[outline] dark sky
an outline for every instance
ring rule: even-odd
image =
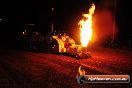
[[[3,19],[4,17],[10,19],[8,20],[13,19],[10,21],[18,21],[15,23],[24,23],[29,21],[29,23],[31,22],[35,23],[35,22],[37,23],[41,21],[43,21],[43,23],[46,23],[47,19],[49,22],[49,18],[51,17],[51,8],[54,7],[55,9],[54,14],[54,18],[57,20],[61,20],[62,22],[62,19],[60,18],[66,19],[70,17],[74,16],[74,14],[76,14],[79,10],[82,11],[86,10],[90,5],[92,0],[91,1],[89,0],[62,0],[64,1],[58,0],[54,0],[36,1],[38,0],[34,1],[30,1],[26,0],[28,1],[7,1],[1,2],[1,9],[0,7],[1,13],[0,15]]]
[[[54,23],[56,31],[57,30],[63,30],[70,29],[71,25],[72,26],[71,22],[75,19],[77,15],[75,14],[81,15],[85,8],[89,8],[89,7],[91,3],[87,0],[81,1],[83,0],[62,0],[64,1],[58,0],[53,0],[37,1],[24,1],[20,0],[22,1],[5,1],[1,2],[0,9],[1,13],[0,16],[2,20],[1,24],[5,24],[4,27],[5,29],[5,25],[8,25],[8,27],[6,26],[9,32],[13,32],[20,29],[17,28],[21,26],[20,25],[26,24],[27,23],[31,23],[35,24],[37,30],[38,29],[43,31],[47,31],[49,30],[50,22],[51,24],[51,19],[54,19]],[[54,11],[53,15],[52,17],[52,13],[51,9],[53,6],[55,10]],[[80,10],[80,12],[82,13],[78,14]],[[87,6],[86,4],[87,2]]]
[[[49,28],[51,20],[52,15],[51,14],[51,8],[54,7],[54,17],[53,17],[56,31],[57,30],[70,30],[73,28],[74,24],[78,22],[80,18],[82,13],[85,13],[90,6],[93,1],[97,7],[96,9],[100,9],[101,5],[104,1],[109,1],[107,2],[113,3],[113,0],[49,0],[37,1],[39,0],[33,1],[35,0],[29,1],[19,0],[15,1],[9,0],[11,1],[6,1],[0,2],[0,19],[3,19],[0,21],[1,29],[2,31],[0,32],[6,33],[10,34],[12,32],[14,33],[19,30],[19,26],[23,24],[29,23],[33,23],[36,25],[36,29],[38,29],[44,32],[49,30]],[[132,24],[131,19],[132,21],[131,12],[131,4],[129,0],[115,0],[117,1],[116,22],[118,26],[119,30],[120,36],[125,36],[132,35],[132,33],[131,26]]]

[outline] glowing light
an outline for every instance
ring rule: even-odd
[[[95,8],[95,6],[93,3],[90,9],[89,8],[89,13],[87,14],[83,14],[84,18],[81,20],[80,20],[78,24],[80,25],[80,26],[81,34],[80,32],[81,39],[81,43],[83,47],[87,47],[88,44],[91,39],[92,35],[92,16],[94,12]]]

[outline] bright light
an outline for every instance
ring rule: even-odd
[[[93,3],[90,9],[89,8],[89,13],[87,14],[83,14],[84,18],[80,21],[79,22],[81,33],[80,32],[81,39],[81,43],[83,47],[87,47],[88,44],[91,39],[92,35],[92,16],[94,12],[95,8],[95,6]]]

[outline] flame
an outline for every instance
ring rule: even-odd
[[[86,18],[79,21],[79,22],[81,33],[80,32],[81,39],[81,43],[83,47],[87,47],[88,44],[91,39],[92,35],[92,16],[94,12],[95,8],[95,6],[93,3],[90,9],[89,8],[89,13],[88,14],[84,14],[82,15]]]
[[[81,69],[81,65],[78,70],[80,75],[80,76],[85,75],[86,71],[85,73],[85,70]]]

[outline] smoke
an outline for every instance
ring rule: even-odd
[[[116,1],[115,3],[115,0],[98,0],[100,1],[93,3],[96,5],[94,14],[93,15],[92,22],[93,20],[92,25],[93,29],[92,34],[91,45],[99,45],[105,42],[109,39],[113,40],[111,39],[113,39],[113,34],[114,36],[114,38],[115,40],[118,32],[117,28],[118,28],[116,24],[116,13],[115,15],[117,8],[118,10],[118,5],[117,7],[116,3],[120,4]],[[73,38],[75,39],[76,43],[80,44],[80,30],[78,24],[78,23],[80,20],[82,16],[81,14],[88,13],[86,12],[82,13],[83,11],[81,13],[80,9],[78,13],[77,13],[78,15],[74,17],[73,16],[73,20],[72,24],[75,26],[72,28],[72,32],[70,32],[75,34],[72,34]],[[90,9],[88,8],[84,8],[88,10]]]
[[[115,17],[115,13],[116,9],[115,4],[116,6],[115,0],[102,0],[102,2],[98,3],[98,5],[96,7],[95,14],[94,12],[93,19],[93,31],[92,42],[96,44],[101,44],[107,40],[110,39],[115,39],[116,37],[117,31],[117,27]]]

